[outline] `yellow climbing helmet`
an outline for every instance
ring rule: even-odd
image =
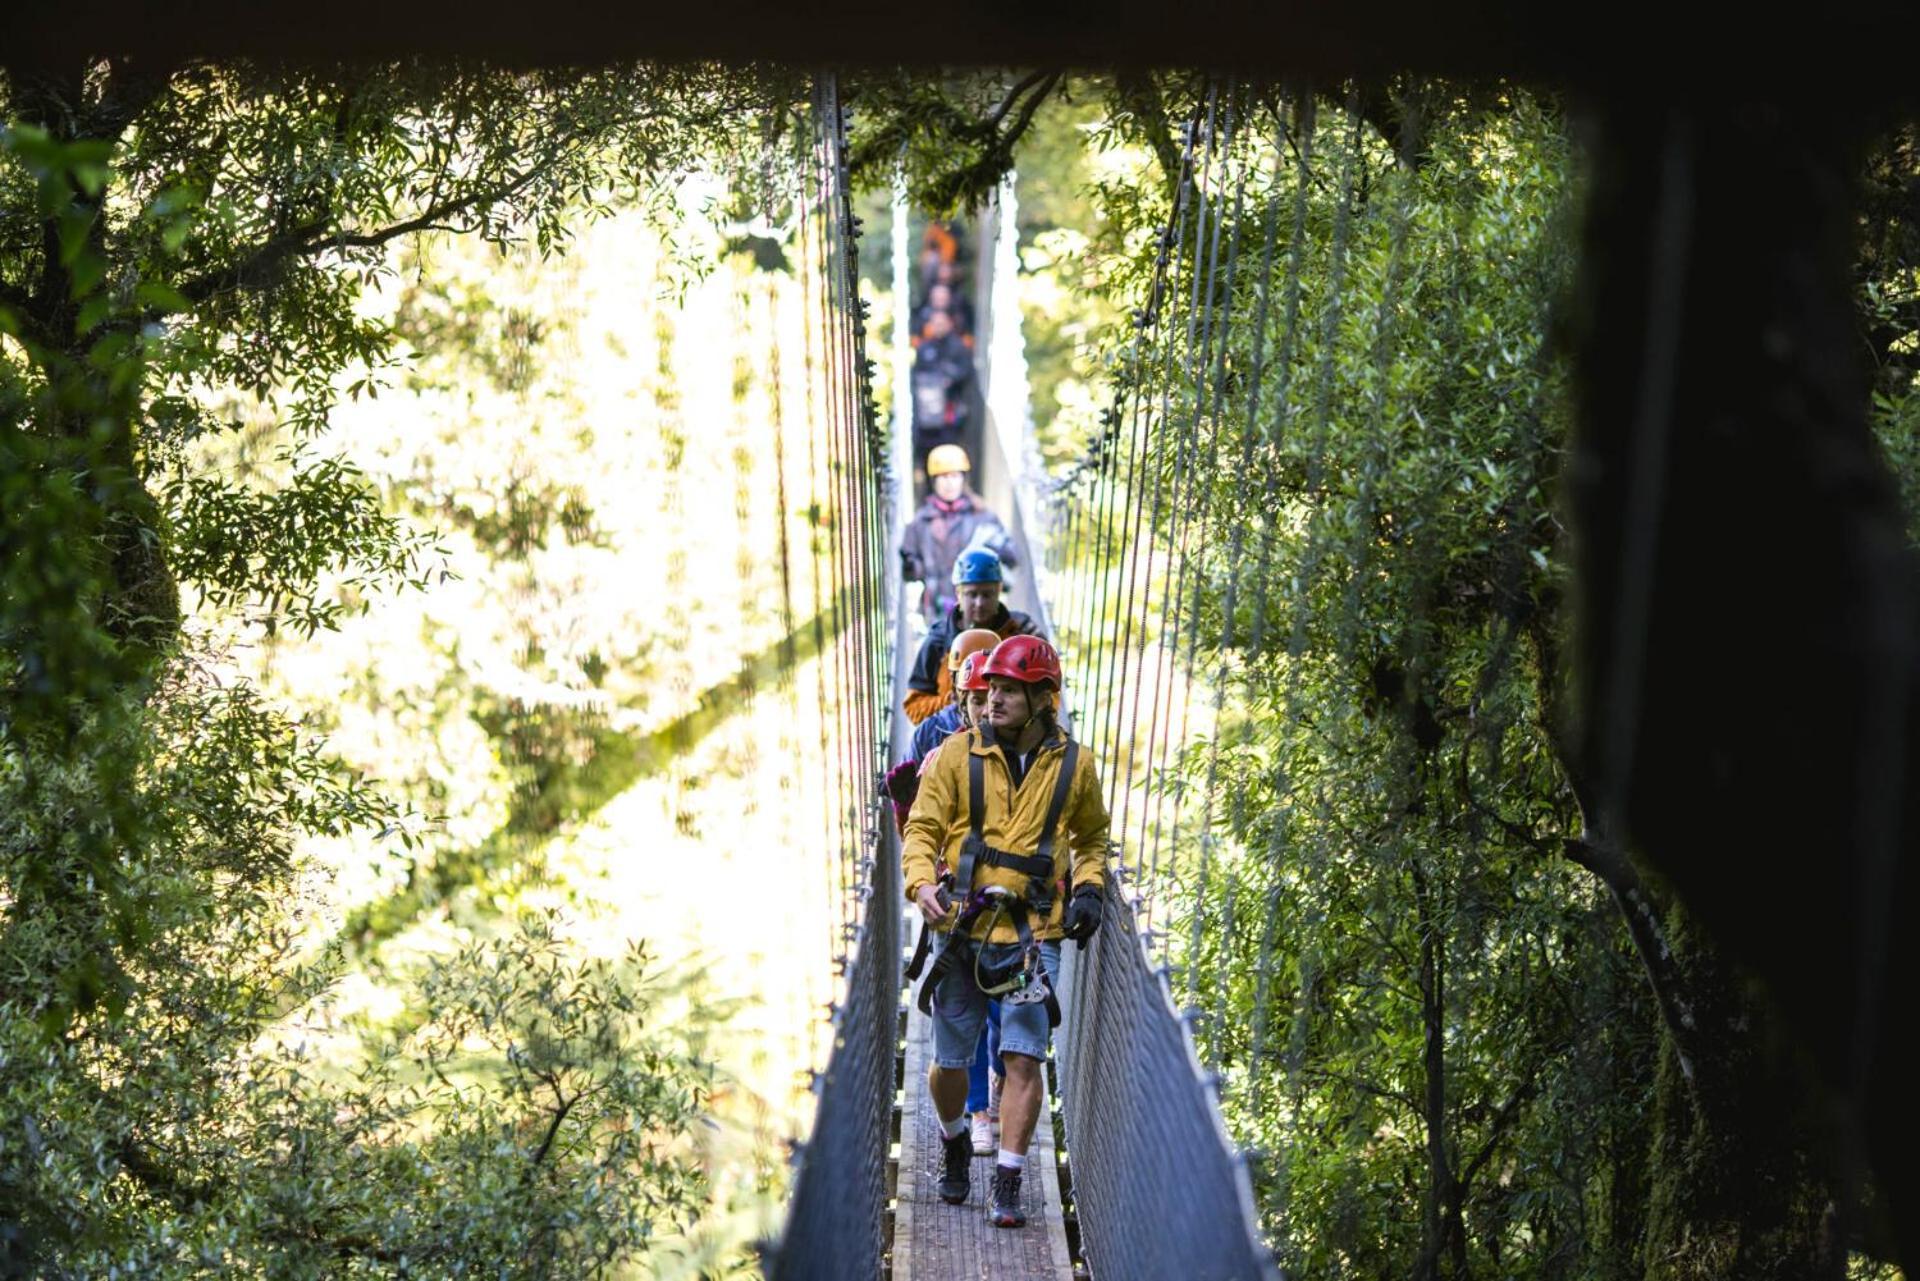
[[[955,472],[966,473],[971,471],[970,459],[964,448],[956,444],[943,444],[932,449],[927,456],[926,471],[929,478]]]

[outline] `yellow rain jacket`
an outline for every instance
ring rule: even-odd
[[[906,825],[902,857],[904,889],[910,903],[918,889],[935,881],[937,859],[956,869],[972,822],[969,807],[969,760],[982,757],[985,809],[982,834],[987,846],[1013,854],[1035,854],[1065,754],[1065,734],[1058,730],[1043,744],[1016,792],[1001,745],[985,746],[976,727],[950,737],[925,770]],[[1029,922],[1037,939],[1059,939],[1065,905],[1074,887],[1085,884],[1104,886],[1109,819],[1092,755],[1082,746],[1055,835],[1053,904],[1049,919]],[[974,887],[1001,885],[1018,895],[1025,892],[1027,877],[1017,870],[980,863],[975,868]],[[985,942],[1017,943],[1017,928],[1003,917]],[[989,919],[984,915],[973,926],[977,938]],[[966,897],[967,887],[957,887],[955,909]]]

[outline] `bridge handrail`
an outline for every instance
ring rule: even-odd
[[[1218,1107],[1219,1078],[1203,1069],[1190,1018],[1174,1001],[1166,969],[1155,965],[1134,920],[1138,897],[1118,879],[1122,864],[1116,857],[1109,864],[1115,873],[1101,930],[1089,948],[1063,950],[1063,1020],[1055,1051],[1084,1256],[1094,1276],[1104,1281],[1177,1276],[1195,1281],[1277,1281],[1281,1274],[1261,1236],[1246,1158],[1234,1146]],[[1056,635],[1044,589],[1048,576],[1041,557],[1049,544],[1033,493],[1039,458],[1021,394],[1022,420],[1015,426],[1000,416],[1013,399],[993,392],[996,376],[1024,381],[1024,370],[1007,359],[1017,346],[995,340],[996,301],[1015,297],[997,277],[1016,268],[1016,207],[1010,178],[982,219],[978,316],[983,317],[981,346],[1009,366],[982,361],[981,377],[987,420],[981,437],[983,493],[1004,514],[1025,558],[1015,606],[1030,613],[1049,637]]]
[[[881,1275],[886,1252],[886,1216],[890,1190],[886,1157],[891,1137],[897,1018],[902,977],[900,868],[893,824],[879,781],[898,728],[896,693],[903,679],[904,646],[884,624],[900,619],[899,586],[891,569],[901,513],[891,482],[895,456],[881,453],[865,354],[864,323],[853,244],[858,240],[846,182],[844,116],[833,77],[819,80],[814,105],[824,150],[822,206],[832,227],[825,261],[828,308],[849,366],[833,407],[856,416],[850,422],[867,451],[853,468],[847,492],[859,510],[841,514],[856,523],[866,554],[853,608],[864,613],[849,630],[869,628],[876,645],[864,653],[889,675],[878,693],[869,776],[853,779],[864,827],[859,876],[860,912],[844,957],[844,989],[832,1008],[833,1041],[827,1064],[813,1079],[819,1101],[809,1139],[795,1148],[793,1190],[780,1240],[766,1247],[766,1273],[777,1281],[836,1281]]]

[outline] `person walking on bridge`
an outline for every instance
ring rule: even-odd
[[[922,470],[931,451],[943,444],[957,443],[966,431],[972,407],[975,376],[973,353],[965,338],[956,330],[951,313],[938,311],[928,313],[925,332],[916,340],[909,378],[912,401],[912,423],[916,471]]]
[[[998,554],[1004,568],[1019,569],[1016,547],[1001,519],[969,487],[970,459],[963,446],[948,443],[929,452],[926,467],[932,489],[903,533],[899,550],[905,579],[922,583],[921,609],[929,624],[957,602],[951,580],[953,566],[962,551],[981,546]]]
[[[992,633],[978,630],[961,633],[952,653],[966,651],[955,672],[954,704],[918,724],[912,738],[911,756],[887,776],[887,790],[893,799],[898,829],[903,835],[920,777],[954,735],[983,721],[991,687],[983,668],[999,638]],[[993,1155],[1004,1077],[999,1056],[1000,1002],[989,1000],[985,1031],[969,1071],[969,1087],[965,1106],[972,1119],[971,1137],[975,1155]],[[907,973],[910,979],[917,978],[929,940],[924,931]],[[951,870],[942,862],[936,868],[943,882]],[[977,648],[984,636],[987,648]]]
[[[968,683],[963,677],[968,663],[983,659],[1002,639],[995,631],[971,628],[959,634],[947,651],[945,663],[954,698],[951,704],[921,720],[913,730],[907,755],[887,774],[883,787],[894,803],[897,830],[902,833],[926,759],[946,737],[973,724],[978,718],[968,714],[970,697],[983,709],[987,684],[983,675],[977,678],[978,689],[970,696]]]
[[[1037,629],[1029,615],[1008,609],[1001,601],[1004,579],[1001,558],[986,548],[971,548],[958,555],[950,575],[958,601],[933,623],[922,643],[909,674],[902,709],[915,726],[947,705],[952,691],[952,673],[945,658],[956,637],[965,630],[981,628],[1002,638],[1035,634]]]
[[[1059,939],[1088,940],[1098,928],[1102,912],[1109,819],[1094,763],[1058,722],[1055,708],[1062,677],[1056,652],[1039,636],[1015,636],[993,649],[983,670],[990,684],[984,722],[952,737],[925,773],[908,822],[902,857],[905,892],[929,927],[942,933],[941,946],[917,999],[931,1015],[934,1053],[927,1084],[943,1134],[942,1200],[964,1204],[971,1191],[972,1144],[967,1110],[968,1076],[990,997],[1002,1000],[1000,1054],[1006,1077],[1001,1103],[1001,1136],[991,1188],[989,1218],[998,1227],[1021,1227],[1020,1183],[1044,1093],[1042,1069],[1058,1014]],[[955,869],[951,891],[940,883],[936,866],[942,860]]]

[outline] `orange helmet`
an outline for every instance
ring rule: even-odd
[[[984,668],[989,657],[989,651],[977,651],[966,656],[959,668],[954,683],[956,689],[963,691],[984,691],[990,688],[984,672]]]
[[[947,653],[947,667],[950,672],[957,672],[965,658],[972,654],[991,650],[1001,642],[997,633],[983,628],[973,628],[962,632],[956,637]]]

